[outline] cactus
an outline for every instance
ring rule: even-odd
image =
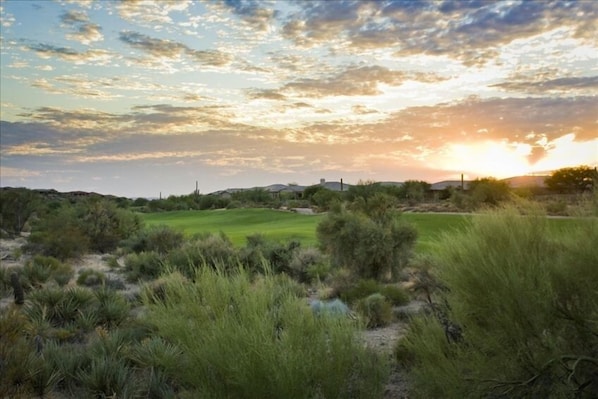
[[[23,290],[18,274],[15,272],[13,272],[10,277],[10,279],[14,294],[14,300],[15,304],[20,305],[24,304],[24,294]]]

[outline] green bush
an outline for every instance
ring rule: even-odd
[[[197,268],[204,266],[215,267],[221,266],[230,267],[237,265],[238,261],[235,248],[230,240],[225,234],[212,234],[201,234],[186,242],[179,248],[174,250],[169,253],[166,259],[167,263],[176,270],[179,271],[188,277],[194,277]]]
[[[185,364],[179,368],[181,384],[189,388],[191,397],[230,398],[292,398],[325,397],[379,398],[383,391],[383,385],[389,374],[385,359],[366,349],[355,340],[356,329],[351,320],[340,318],[315,318],[303,299],[283,287],[280,280],[283,276],[275,278],[267,275],[253,282],[250,274],[242,270],[224,272],[206,267],[200,267],[193,283],[177,273],[165,278],[164,301],[146,299],[147,317],[158,328],[158,335],[177,345],[185,354]]]
[[[393,306],[400,306],[404,305],[408,303],[410,299],[409,295],[404,289],[397,285],[387,284],[389,285],[384,285],[379,289],[379,293],[383,295]]]
[[[365,298],[373,294],[378,292],[380,288],[379,284],[376,280],[372,279],[361,279],[350,285],[345,287],[341,287],[337,293],[343,301],[349,304],[355,303],[361,299]]]
[[[266,263],[270,269],[276,273],[283,273],[292,274],[290,264],[294,254],[300,247],[300,243],[296,241],[290,241],[285,243],[266,238],[263,234],[254,234],[247,237],[247,243],[245,247],[241,249],[239,256],[241,263],[253,271],[261,272]]]
[[[93,292],[98,303],[97,304],[96,309],[98,322],[106,326],[112,327],[117,326],[124,322],[129,316],[130,307],[123,295],[107,287],[103,287]]]
[[[64,265],[57,259],[52,257],[37,255],[31,260],[27,261],[23,268],[21,277],[26,283],[27,288],[38,287],[47,282],[52,276],[59,275],[58,280],[63,281],[65,273],[68,277],[69,281],[72,274],[72,269]]]
[[[367,328],[374,328],[383,327],[388,325],[393,321],[392,305],[381,293],[375,293],[357,302],[357,311],[365,318]]]
[[[27,320],[22,313],[14,309],[2,309],[0,312],[0,360],[1,364],[0,373],[0,397],[4,398],[21,397],[26,397],[26,373],[27,361],[32,349],[23,332],[27,330]]]
[[[164,269],[163,257],[156,252],[142,252],[138,254],[134,253],[130,254],[125,257],[125,271],[128,281],[134,282],[140,280],[154,279],[160,276]]]
[[[98,270],[92,269],[82,269],[79,273],[77,280],[77,284],[83,286],[92,287],[102,285],[106,282],[106,277],[104,273]]]
[[[321,281],[327,276],[330,270],[330,266],[325,256],[315,247],[306,247],[304,248],[299,248],[293,252],[289,263],[290,275],[299,281],[305,283],[309,283],[315,281]]]
[[[46,215],[37,222],[29,238],[29,242],[28,246],[33,252],[42,253],[46,255],[55,257],[62,260],[78,256],[88,251],[90,247],[90,240],[81,226],[78,214],[73,206],[63,205]]]
[[[332,264],[337,267],[346,267],[352,270],[356,276],[367,279],[371,278],[379,281],[398,278],[399,271],[406,265],[416,240],[417,233],[413,227],[402,222],[392,209],[390,201],[386,195],[374,195],[370,200],[372,204],[367,204],[364,199],[360,197],[351,206],[355,211],[349,211],[342,209],[330,212],[317,226],[317,236],[321,246],[325,252],[330,254]]]
[[[155,226],[139,231],[133,236],[124,241],[124,246],[135,253],[148,252],[152,251],[161,254],[165,254],[172,250],[181,246],[184,241],[183,233],[167,226]]]
[[[411,366],[411,377],[414,397],[436,397],[459,398],[504,397],[589,398],[598,396],[598,358],[598,338],[596,321],[598,317],[598,294],[595,283],[598,279],[598,219],[576,219],[565,233],[554,237],[543,215],[522,216],[510,209],[473,218],[470,225],[464,232],[445,237],[438,249],[437,259],[439,280],[448,288],[440,299],[447,304],[444,317],[428,317],[411,324],[398,352],[406,356]],[[450,325],[460,327],[463,333],[461,343],[450,339]]]

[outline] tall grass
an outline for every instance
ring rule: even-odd
[[[463,329],[462,343],[449,342],[441,324],[431,316],[413,323],[398,352],[412,368],[411,374],[416,397],[436,397],[439,392],[446,398],[513,397],[595,397],[598,393],[598,292],[595,287],[598,280],[598,219],[579,219],[566,230],[557,236],[543,215],[520,216],[516,211],[508,209],[475,217],[463,233],[445,237],[437,249],[438,276],[448,289],[444,299],[435,299],[440,303],[446,301],[446,314],[449,320]]]
[[[165,278],[161,300],[146,299],[149,320],[156,325],[159,334],[177,345],[183,352],[179,377],[183,384],[192,388],[198,397],[215,398],[379,398],[388,372],[387,363],[355,340],[356,326],[349,320],[338,318],[317,318],[313,316],[304,299],[297,296],[293,283],[286,284],[278,277],[267,275],[252,282],[250,274],[240,268],[226,274],[220,269],[204,267],[198,269],[194,282],[189,281],[181,275],[174,273]]]

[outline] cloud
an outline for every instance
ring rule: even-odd
[[[543,80],[531,79],[527,80],[523,77],[518,79],[509,80],[505,82],[493,85],[490,87],[498,87],[507,91],[514,91],[533,94],[544,93],[570,93],[578,91],[582,91],[587,94],[594,92],[598,94],[598,76],[590,76],[588,77],[566,77]]]
[[[18,168],[6,167],[0,166],[0,175],[4,178],[21,178],[36,177],[41,175],[41,172]]]
[[[431,55],[444,55],[461,61],[466,65],[481,65],[498,55],[501,47],[519,38],[529,38],[544,32],[563,27],[569,27],[574,37],[593,43],[598,42],[598,29],[595,24],[597,7],[594,2],[581,1],[577,2],[522,1],[516,2],[460,1],[384,1],[378,2],[340,1],[330,2],[300,2],[301,10],[291,16],[282,29],[283,36],[297,45],[306,47],[323,46],[332,42],[348,51],[352,49],[364,51],[370,49],[387,48],[396,49],[396,56],[424,54]]]
[[[250,0],[223,0],[222,5],[232,11],[236,15],[245,23],[255,30],[262,32],[268,31],[277,14],[274,10],[262,7],[265,2]]]
[[[195,61],[203,65],[216,66],[220,66],[227,65],[233,58],[229,55],[217,50],[194,50],[179,42],[168,40],[154,38],[137,32],[128,31],[124,31],[119,34],[119,39],[130,46],[157,58],[162,58],[177,59],[185,55],[189,56]]]
[[[115,55],[105,50],[97,49],[80,52],[70,48],[55,46],[50,44],[38,43],[28,45],[28,48],[36,53],[40,57],[46,59],[54,57],[77,64],[84,64],[91,63],[104,64],[115,57]]]
[[[103,41],[102,28],[98,25],[90,22],[89,18],[85,12],[73,10],[69,10],[62,14],[60,18],[64,25],[74,30],[75,31],[66,35],[67,39],[79,42],[83,44],[88,45],[94,42]]]
[[[399,86],[408,80],[417,80],[427,82],[439,81],[444,79],[435,74],[414,73],[399,71],[394,71],[384,67],[378,66],[352,66],[334,75],[324,77],[320,79],[309,78],[299,79],[284,85],[282,91],[310,97],[320,97],[344,95],[345,96],[372,96],[381,94],[380,85]]]
[[[275,100],[279,101],[286,100],[286,96],[280,93],[276,90],[272,90],[262,89],[260,90],[256,89],[246,90],[246,94],[248,98],[253,99]]]
[[[131,22],[156,29],[162,29],[162,24],[167,25],[174,23],[169,13],[176,12],[182,12],[188,9],[191,4],[190,0],[147,1],[139,0],[123,0],[117,6],[118,14],[124,19]]]

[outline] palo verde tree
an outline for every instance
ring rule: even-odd
[[[364,278],[372,278],[377,280],[396,279],[400,269],[406,265],[416,240],[417,232],[412,226],[401,221],[394,209],[394,198],[382,193],[377,193],[367,199],[363,197],[358,197],[347,206],[339,205],[333,208],[317,227],[317,237],[323,250],[330,254],[332,264],[337,267],[347,267],[357,276]]]
[[[550,176],[545,179],[545,183],[550,190],[560,193],[582,193],[587,191],[591,191],[596,187],[598,187],[598,171],[594,168],[587,166],[574,167],[562,168],[555,171]]]

